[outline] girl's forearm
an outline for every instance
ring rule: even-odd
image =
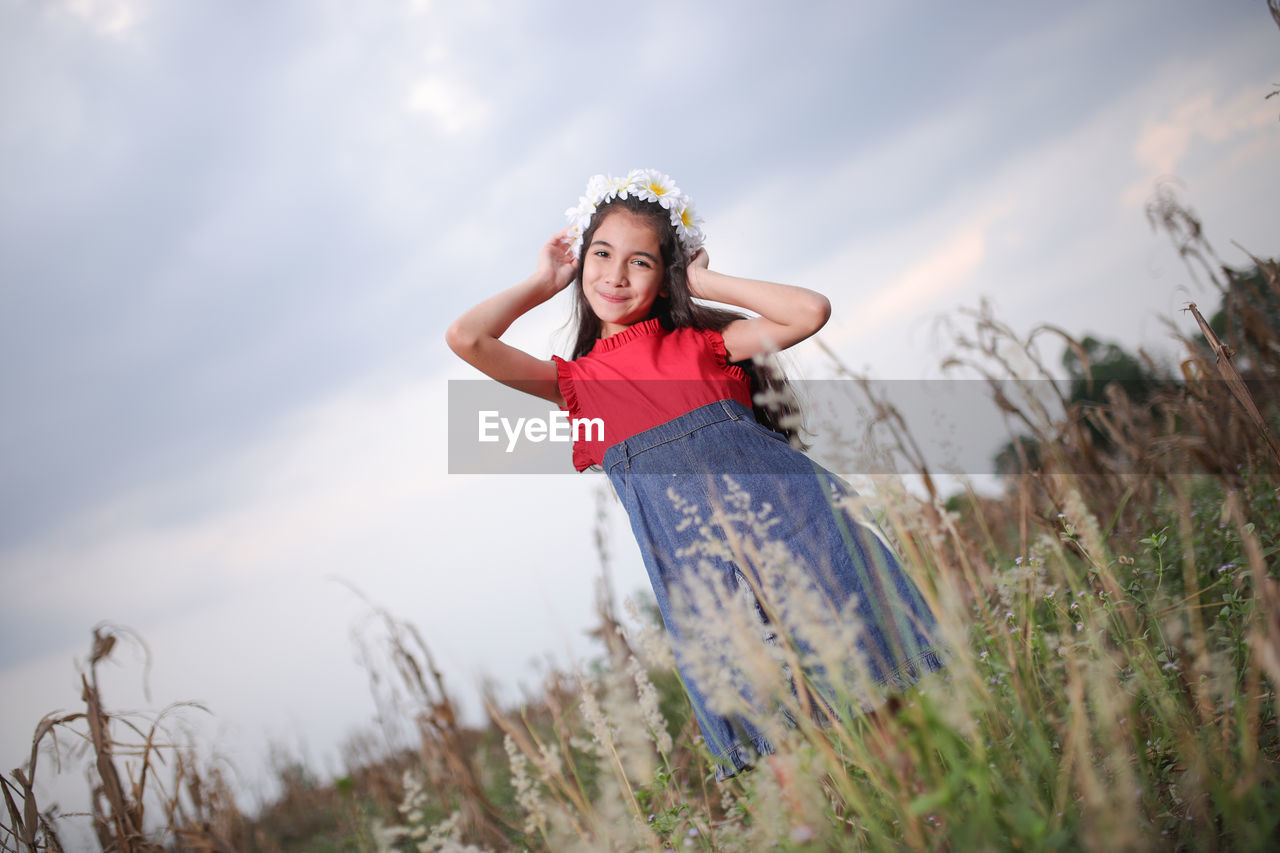
[[[558,406],[563,406],[563,399],[558,387],[556,367],[552,361],[538,358],[499,340],[515,320],[556,293],[555,279],[540,272],[520,284],[489,298],[466,312],[453,323],[446,332],[446,343],[458,356],[490,377],[514,388],[551,401]]]
[[[446,343],[458,356],[490,377],[519,390],[541,397],[562,407],[564,401],[558,386],[556,366],[552,360],[541,359],[501,341],[501,337],[518,318],[552,297],[571,282],[576,266],[565,241],[565,231],[550,238],[541,250],[536,271],[521,283],[483,301],[460,316],[446,331]]]
[[[465,312],[454,321],[446,332],[446,340],[451,349],[465,358],[467,349],[474,349],[482,339],[499,339],[518,318],[554,296],[557,291],[552,280],[542,273],[536,273],[524,281],[483,301]]]
[[[803,337],[813,334],[826,323],[831,311],[829,300],[820,293],[800,287],[736,277],[717,272],[705,267],[695,267],[689,270],[690,291],[696,297],[747,309],[780,326],[803,330]]]

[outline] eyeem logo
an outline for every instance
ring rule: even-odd
[[[501,416],[497,410],[483,410],[478,412],[478,441],[484,443],[498,443],[505,434],[507,444],[504,452],[512,453],[521,437],[530,442],[539,443],[545,441],[556,442],[604,441],[604,421],[600,418],[580,418],[570,419],[568,413],[562,410],[551,413],[549,418],[521,417],[511,420]]]

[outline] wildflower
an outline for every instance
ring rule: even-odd
[[[639,607],[633,598],[628,597],[624,603],[626,611],[640,626],[634,633],[628,630],[628,639],[632,648],[638,651],[644,666],[651,670],[671,669],[675,666],[670,637],[661,623],[647,619],[640,614]]]
[[[659,707],[659,698],[656,689],[637,660],[633,655],[629,660],[628,666],[636,685],[640,709],[645,725],[659,752],[664,755],[669,754],[674,746]]]
[[[517,802],[526,815],[523,828],[524,832],[531,834],[545,829],[546,822],[536,784],[528,772],[528,759],[518,748],[512,738],[508,734],[504,739],[504,746],[512,773],[512,780]]]
[[[449,853],[482,853],[481,849],[470,845],[463,846],[459,837],[463,820],[462,812],[455,810],[449,817],[432,828],[429,836],[424,843],[420,844],[417,849],[426,853],[433,851],[449,851]]]
[[[614,742],[613,732],[588,682],[584,679],[583,684],[581,708],[584,719],[587,723],[592,733],[595,747],[592,751],[603,757]]]
[[[393,853],[396,844],[408,835],[407,828],[396,826],[386,826],[379,820],[375,819],[370,826],[376,850],[380,853]]]
[[[805,843],[813,839],[814,833],[813,829],[807,825],[801,825],[793,828],[790,833],[790,840],[795,843]]]
[[[1096,520],[1086,505],[1078,491],[1068,490],[1064,498],[1064,510],[1068,517],[1065,523],[1073,533],[1080,533],[1080,544],[1088,554],[1101,555],[1104,551],[1101,534]]]

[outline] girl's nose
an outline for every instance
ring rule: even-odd
[[[607,283],[614,286],[620,286],[626,282],[627,278],[627,265],[619,260],[613,263],[608,271],[607,279]]]

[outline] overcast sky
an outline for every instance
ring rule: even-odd
[[[830,295],[835,315],[821,338],[849,364],[882,378],[935,378],[947,349],[935,321],[989,298],[1002,318],[1022,332],[1042,322],[1173,353],[1164,324],[1189,300],[1214,304],[1143,215],[1158,179],[1171,177],[1227,263],[1247,263],[1231,240],[1262,256],[1280,250],[1280,97],[1280,33],[1262,0],[943,4],[702,2],[610,3],[68,0],[0,0],[0,696],[0,754],[15,767],[41,714],[76,704],[75,664],[99,620],[131,626],[152,648],[152,701],[201,700],[213,711],[211,739],[246,768],[273,738],[331,764],[342,736],[374,715],[350,635],[367,608],[337,577],[418,626],[473,711],[476,680],[536,684],[534,660],[589,655],[597,476],[449,477],[445,425],[447,380],[475,378],[442,344],[446,324],[472,303],[523,278],[592,173],[653,167],[672,175],[706,217],[712,263],[726,272],[802,284]],[[564,351],[564,295],[518,323],[510,340],[542,355]],[[646,583],[616,507],[608,521],[620,594]],[[107,700],[136,704],[141,668],[127,650],[110,674]],[[833,375],[814,345],[801,345],[794,360],[808,378]]]

